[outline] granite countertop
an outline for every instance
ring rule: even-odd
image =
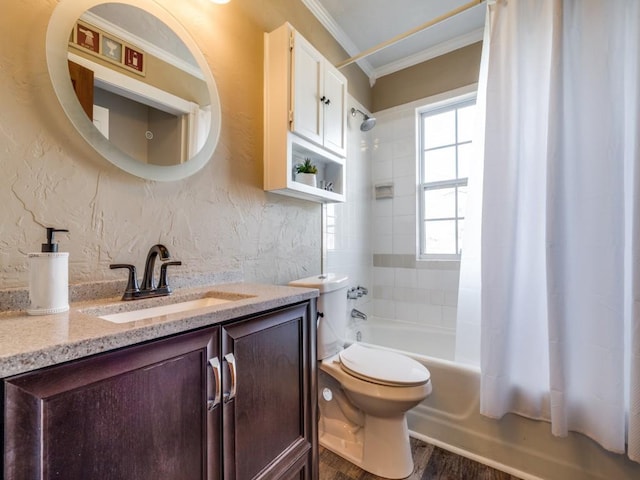
[[[0,379],[9,376],[126,346],[191,330],[250,315],[318,297],[318,290],[304,288],[246,283],[231,283],[175,290],[169,297],[122,302],[117,297],[98,300],[72,303],[68,312],[53,315],[31,316],[22,311],[7,312],[0,315]],[[174,303],[208,295],[221,297],[232,301],[222,304],[125,323],[114,323],[98,318],[99,315]]]

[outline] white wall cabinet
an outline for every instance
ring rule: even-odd
[[[346,88],[347,82],[344,76],[323,57],[311,44],[296,31],[292,32],[294,45],[292,61],[293,76],[292,131],[323,147],[340,156],[346,156]]]
[[[265,68],[264,190],[321,202],[341,202],[345,200],[346,113],[347,79],[289,24],[285,24],[265,36]],[[312,187],[295,181],[295,166],[308,158],[318,167],[317,187]]]

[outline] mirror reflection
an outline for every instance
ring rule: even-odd
[[[166,24],[148,12],[134,6],[118,3],[104,3],[90,8],[75,22],[69,36],[68,51],[69,72],[74,91],[85,113],[104,137],[114,146],[137,161],[145,164],[167,166],[182,164],[195,156],[203,147],[211,130],[212,113],[209,89],[204,75],[187,46]]]

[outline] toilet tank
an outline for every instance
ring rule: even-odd
[[[310,277],[290,282],[289,286],[293,286],[318,289],[320,293],[317,305],[318,314],[317,331],[317,345],[318,359],[321,360],[336,354],[344,348],[348,324],[347,305],[347,299],[346,295],[348,276],[329,273],[322,275]]]

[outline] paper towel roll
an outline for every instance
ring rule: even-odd
[[[28,254],[30,261],[29,288],[30,306],[26,312],[31,315],[44,315],[64,312],[69,310],[68,297],[68,252],[57,252],[55,253],[32,253]]]

